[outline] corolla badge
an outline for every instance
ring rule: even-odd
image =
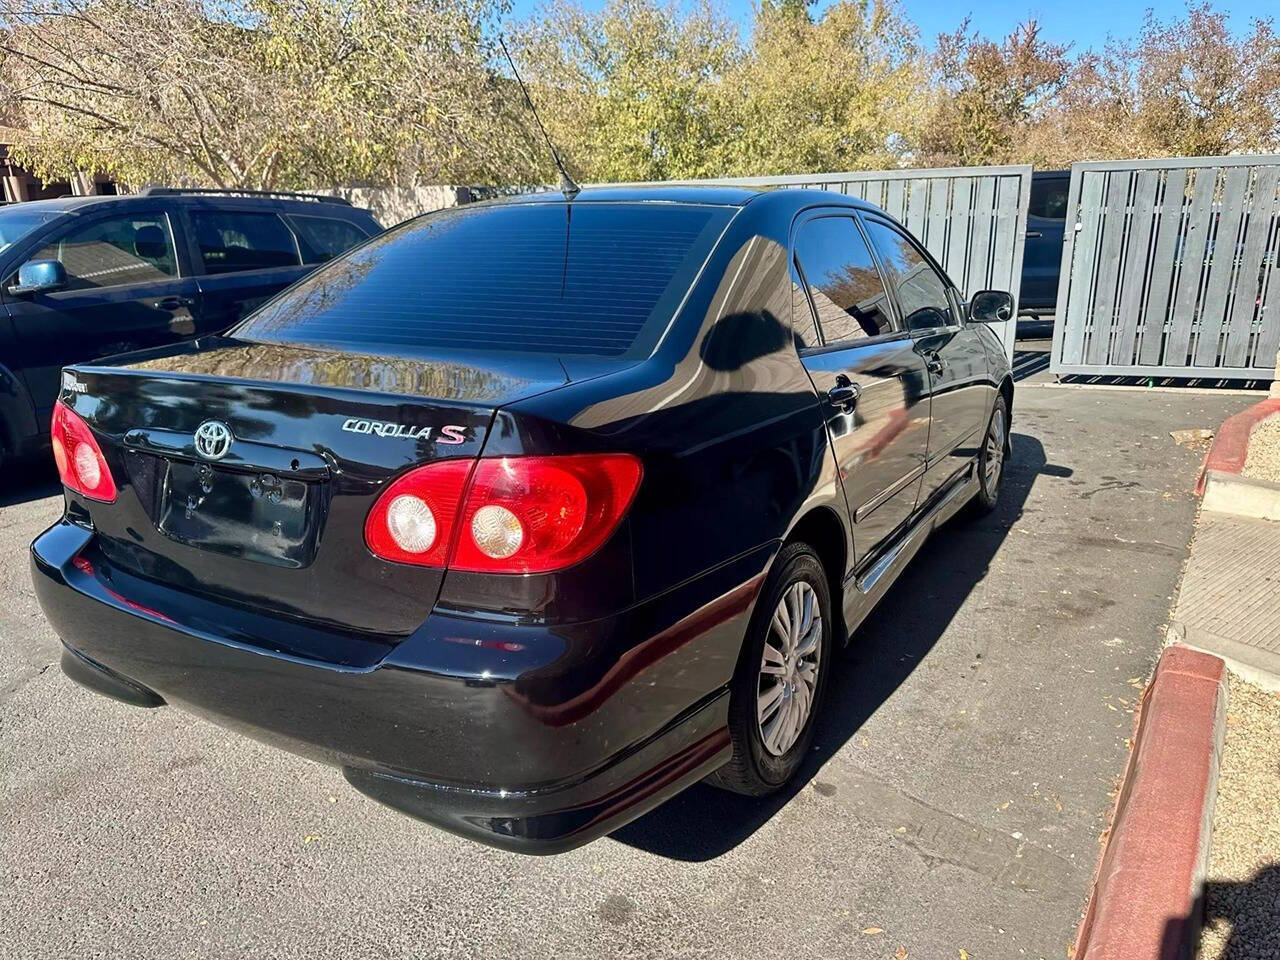
[[[218,460],[224,457],[229,450],[234,439],[229,427],[220,421],[208,420],[199,425],[194,435],[194,443],[196,451],[201,457],[210,460]]]

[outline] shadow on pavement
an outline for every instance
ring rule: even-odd
[[[1160,956],[1174,957],[1181,946],[1187,944],[1194,929],[1198,926],[1202,910],[1204,927],[1216,927],[1225,922],[1229,925],[1229,933],[1222,952],[1212,957],[1205,953],[1206,960],[1253,960],[1257,958],[1280,957],[1280,864],[1271,864],[1261,869],[1249,880],[1241,882],[1206,880],[1189,916],[1170,916],[1165,923]]]
[[[749,798],[698,784],[611,835],[615,841],[681,861],[704,861],[723,855],[749,837],[800,791],[906,679],[937,642],[970,592],[986,576],[989,562],[1019,516],[1038,475],[1071,476],[1071,469],[1047,464],[1042,444],[1032,436],[1014,433],[999,507],[994,513],[974,522],[959,516],[925,546],[855,634],[829,689],[828,698],[818,719],[810,756],[792,783],[780,793],[764,798]]]
[[[15,462],[5,462],[0,473],[0,507],[12,506],[58,495],[62,490],[51,455],[46,457],[32,458]]]

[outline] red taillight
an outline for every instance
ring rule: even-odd
[[[374,554],[388,560],[427,566],[445,566],[447,559],[455,519],[473,462],[459,459],[442,461],[417,468],[397,478],[380,496],[366,519],[365,541]]]
[[[370,550],[385,559],[428,566],[447,566],[464,571],[503,573],[539,573],[562,569],[583,560],[601,546],[619,524],[641,480],[641,465],[635,457],[619,454],[544,457],[507,457],[470,461],[455,460],[426,465],[399,477],[378,499],[366,520],[365,535]]]
[[[94,500],[113,503],[117,496],[116,485],[99,446],[86,422],[62,402],[54,404],[51,427],[53,455],[62,482],[66,487]]]

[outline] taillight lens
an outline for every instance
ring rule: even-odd
[[[455,519],[473,463],[465,460],[447,460],[417,468],[397,478],[378,499],[366,519],[365,542],[374,554],[387,560],[427,566],[445,566]]]
[[[105,502],[114,502],[117,496],[117,487],[99,446],[86,422],[66,405],[58,401],[54,406],[51,428],[53,456],[62,482],[66,487],[90,499]]]
[[[638,487],[642,472],[639,460],[626,454],[542,457],[510,457],[463,461],[445,461],[420,467],[400,477],[379,497],[366,522],[366,543],[375,554],[386,559],[428,566],[446,566],[465,571],[501,573],[541,573],[566,568],[588,557],[616,530]]]

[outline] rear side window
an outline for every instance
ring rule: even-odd
[[[367,239],[367,234],[352,223],[332,218],[292,215],[289,219],[297,234],[302,250],[304,262],[310,264],[326,262]]]
[[[890,332],[894,329],[885,286],[871,254],[854,220],[846,216],[832,216],[807,221],[800,226],[796,240],[796,255],[812,298],[823,339],[827,344],[862,339]]]
[[[866,219],[866,228],[894,283],[905,324],[909,330],[917,331],[952,325],[956,323],[947,291],[948,284],[902,233],[886,224],[873,219]]]
[[[31,258],[37,260],[60,260],[67,274],[67,289],[78,290],[159,281],[176,276],[177,272],[172,235],[167,218],[162,214],[112,217],[74,228],[48,244]]]
[[[229,211],[193,211],[191,216],[195,235],[206,274],[217,274],[249,270],[300,265],[301,259],[297,243],[292,232],[276,214]]]
[[[266,306],[234,331],[237,337],[261,341],[303,343],[352,351],[374,350],[410,355],[459,350],[512,351],[615,356],[656,341],[733,212],[727,208],[669,204],[551,203],[547,202],[456,209],[407,223],[328,265]]]

